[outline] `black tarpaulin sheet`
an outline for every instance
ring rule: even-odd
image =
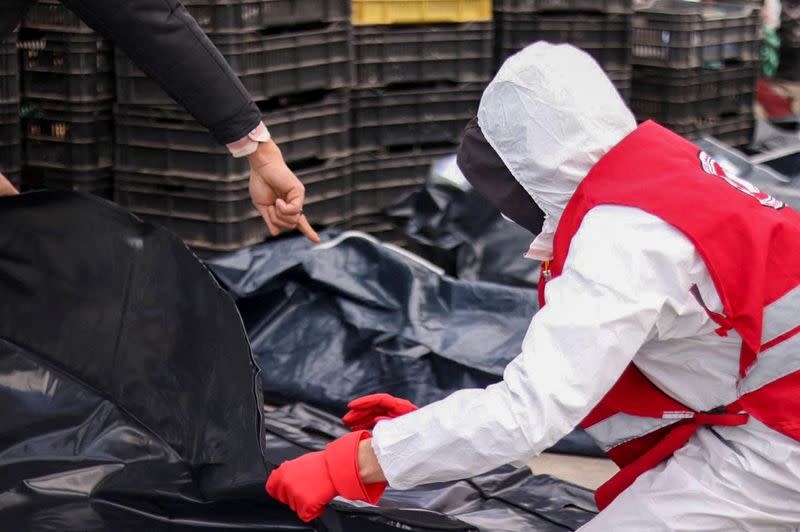
[[[334,504],[335,512],[329,512],[321,519],[332,530],[362,530],[354,525],[354,519],[368,520],[375,524],[387,522],[394,525],[385,529],[428,530],[475,530],[499,532],[575,530],[595,516],[596,509],[591,491],[544,475],[533,476],[529,469],[504,468],[464,481],[431,485],[405,491],[387,490],[377,509]],[[288,459],[301,451],[321,449],[327,441],[344,433],[344,429],[336,417],[304,404],[294,404],[266,413],[267,445],[273,455]],[[425,508],[424,512],[409,508]]]
[[[449,274],[463,280],[485,281],[528,288],[536,287],[540,268],[537,262],[523,257],[535,235],[503,218],[498,210],[472,189],[464,190],[453,186],[430,183],[388,209],[387,213],[403,230],[409,249],[441,267]]]
[[[349,531],[410,530],[571,530],[592,516],[590,493],[565,483],[507,469],[467,481],[388,495],[382,508],[360,508],[341,500],[319,521],[308,525],[299,522],[290,511],[263,494],[263,482],[273,465],[319,446],[343,430],[336,418],[298,405],[263,416],[258,374],[240,319],[230,298],[176,237],[139,220],[110,203],[72,193],[42,192],[0,199],[0,517],[3,529],[43,531],[191,531],[212,529]]]
[[[236,298],[261,369],[266,400],[276,402],[305,402],[336,413],[344,413],[347,402],[359,396],[377,392],[392,393],[423,406],[462,388],[485,387],[499,380],[506,365],[519,353],[522,340],[537,306],[535,291],[487,283],[460,281],[444,275],[417,259],[359,233],[345,233],[316,247],[297,237],[248,248],[209,262],[209,267]]]
[[[341,415],[352,398],[378,392],[391,393],[423,406],[462,388],[485,387],[500,380],[505,366],[519,353],[523,338],[537,307],[535,290],[489,283],[452,279],[407,253],[357,233],[344,233],[316,247],[301,238],[290,238],[247,248],[209,262],[209,267],[237,299],[262,375],[266,400],[276,403],[304,402]],[[578,429],[550,449],[555,452],[593,456],[605,456],[584,432]]]
[[[150,487],[179,495],[185,490],[197,488],[202,496],[217,498],[237,497],[265,474],[260,445],[261,417],[255,406],[261,399],[257,366],[249,355],[244,329],[231,300],[175,235],[137,220],[113,204],[70,193],[42,192],[0,199],[0,350],[3,370],[1,430],[6,434],[0,460],[6,467],[0,481],[7,486],[16,484],[34,468],[53,473],[73,466],[61,463],[65,456],[76,455],[97,468],[90,475],[106,490],[114,491],[118,482],[128,486],[140,467],[147,469]],[[133,467],[117,466],[136,460]],[[231,357],[242,359],[229,364]]]
[[[534,237],[531,233],[503,217],[494,206],[468,185],[456,186],[446,182],[435,182],[430,178],[426,186],[387,209],[387,214],[402,227],[405,238],[405,247],[443,268],[445,272],[462,280],[483,281],[531,289],[538,285],[540,262],[523,257]],[[606,456],[582,429],[578,428],[553,446],[552,452],[597,456]]]

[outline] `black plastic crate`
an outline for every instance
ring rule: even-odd
[[[257,212],[252,203],[245,179],[243,190],[209,193],[201,190],[177,191],[168,186],[140,185],[135,182],[118,180],[115,184],[115,201],[130,210],[142,214],[152,214],[166,216],[217,222],[237,221],[243,218],[255,216]]]
[[[406,89],[366,89],[354,90],[352,95],[353,121],[352,137],[356,148],[366,148],[388,146],[408,146],[447,142],[456,143],[460,141],[465,126],[476,115],[483,88],[483,84],[466,84],[455,86],[441,86]]]
[[[19,191],[22,187],[21,170],[19,169],[8,169],[4,167],[1,173],[5,176],[8,181]]]
[[[185,0],[183,3],[205,32],[216,33],[239,33],[245,31],[254,31],[266,28],[321,22],[331,22],[348,20],[350,12],[350,0]]]
[[[84,74],[69,74],[54,72],[24,71],[23,76],[23,94],[25,98],[45,99],[81,103],[105,101],[112,100],[114,96],[114,78],[112,73]]]
[[[255,216],[257,212],[252,203],[248,186],[249,180],[247,176],[219,187],[217,183],[187,178],[178,181],[154,174],[118,171],[115,177],[115,198],[117,202],[135,212],[182,218],[217,222],[236,221]],[[306,199],[304,211],[311,221],[318,224],[330,224],[344,219],[349,193],[349,158],[328,161],[295,172],[306,188]]]
[[[346,91],[338,91],[329,93],[321,93],[311,98],[291,98],[273,102],[263,108],[269,123],[270,133],[279,145],[285,160],[291,162],[314,157],[323,158],[349,150],[349,99]],[[210,153],[228,153],[225,147],[219,145],[206,129],[193,120],[189,114],[177,107],[159,108],[137,105],[118,105],[116,116],[117,143],[121,144],[145,146],[202,149]]]
[[[104,169],[83,170],[27,166],[22,171],[22,185],[25,190],[33,190],[43,188],[51,189],[70,190],[94,194],[109,199],[113,196],[113,175],[110,168]]]
[[[296,175],[304,185],[306,194],[303,210],[312,225],[329,225],[341,223],[349,219],[351,211],[351,193],[352,189],[350,160],[350,156],[343,156],[326,161],[323,163],[295,171]]]
[[[704,116],[692,121],[681,122],[662,122],[662,125],[687,138],[694,139],[706,136],[712,136],[732,146],[742,146],[750,143],[755,126],[754,117],[752,111],[739,114],[712,116]]]
[[[94,34],[67,33],[61,32],[37,32],[29,31],[21,33],[18,44],[23,71],[56,72],[74,74],[88,74],[107,73],[113,71],[113,50],[108,41]]]
[[[18,120],[16,121],[0,122],[0,145],[18,144],[22,144],[22,133],[21,126]],[[5,161],[0,160],[0,169]]]
[[[22,143],[8,143],[6,144],[0,143],[0,172],[11,171],[18,169],[22,166]]]
[[[27,15],[23,23],[23,28],[31,28],[56,31],[67,31],[79,33],[91,33],[92,29],[87,26],[78,16],[64,6],[57,0],[39,0],[38,2],[34,2]]]
[[[381,212],[388,206],[395,203],[424,184],[430,172],[430,166],[434,159],[453,154],[456,150],[457,146],[444,146],[392,152],[376,151],[355,154],[353,158],[352,173],[352,187],[351,210],[354,215],[362,215]]]
[[[20,108],[18,103],[8,103],[6,104],[0,104],[0,145],[19,144],[22,142],[22,131],[20,121]],[[4,161],[0,160],[0,167],[1,169]]]
[[[211,195],[224,194],[231,192],[239,192],[247,187],[249,178],[249,170],[225,180],[210,179],[206,176],[196,177],[178,174],[171,174],[156,170],[133,170],[122,168],[115,164],[114,172],[115,184],[119,186],[134,185],[151,189],[164,190],[166,186],[168,190],[176,192],[197,191],[203,191]]]
[[[117,143],[115,151],[115,167],[130,171],[145,171],[175,175],[180,175],[200,179],[230,181],[236,181],[249,172],[249,166],[246,158],[233,158],[227,150],[221,146],[212,152],[202,148],[152,145],[148,146],[141,146]]]
[[[631,66],[626,68],[618,69],[610,69],[605,72],[625,102],[630,102],[632,91],[632,79],[633,75]]]
[[[268,228],[261,215],[228,222],[214,222],[149,214],[132,211],[143,219],[164,227],[170,230],[183,239],[185,243],[192,247],[197,247],[207,251],[229,251],[261,242],[265,239],[268,233]]]
[[[538,41],[546,41],[552,43],[570,43],[592,55],[604,69],[622,69],[631,64],[631,16],[623,15],[604,15],[547,13],[541,14],[519,13],[498,13],[496,42],[499,65],[507,58],[528,45]]]
[[[633,10],[633,0],[494,0],[493,9],[498,12],[525,13],[531,13],[555,11],[560,12],[617,14],[630,14]]]
[[[351,193],[336,196],[332,196],[320,198],[311,198],[306,201],[304,205],[304,212],[311,225],[315,227],[333,225],[343,223],[348,220],[351,213]]]
[[[34,166],[85,170],[89,169],[110,168],[113,163],[113,141],[109,138],[86,142],[74,142],[48,139],[32,138],[26,138],[24,151],[26,164]]]
[[[779,32],[781,51],[785,48],[796,48],[800,47],[800,6],[794,2],[790,3],[786,2],[782,2],[781,7],[781,20]]]
[[[354,190],[351,197],[352,209],[353,214],[360,215],[381,212],[387,207],[400,201],[423,187],[424,183],[408,183],[382,186],[378,188],[358,190]]]
[[[782,80],[796,81],[800,81],[800,47],[789,46],[782,43],[780,50],[780,60],[778,70],[775,77]]]
[[[745,116],[734,119],[727,120],[713,127],[711,131],[711,135],[725,143],[734,146],[746,146],[752,142],[755,128],[755,122],[753,116]]]
[[[473,23],[412,26],[354,26],[353,31],[357,86],[362,87],[376,87],[396,83],[440,81],[465,82],[489,81],[493,66],[493,22],[473,22]]]
[[[342,155],[323,161],[312,161],[302,167],[298,167],[294,169],[296,175],[304,185],[306,190],[306,200],[315,200],[348,194],[352,190],[351,179],[351,155]]]
[[[450,145],[388,151],[379,150],[357,153],[353,155],[352,172],[352,185],[354,190],[364,190],[383,186],[417,184],[424,183],[430,172],[431,163],[438,158],[454,154],[457,149],[457,145]]]
[[[687,68],[712,67],[731,62],[751,62],[759,59],[761,40],[761,20],[758,6],[751,3],[732,4],[682,1],[678,0],[654,0],[648,7],[637,10],[633,20],[633,62],[638,65],[665,66],[676,68]]]
[[[111,102],[80,104],[61,103],[47,100],[27,100],[22,108],[23,122],[23,130],[27,138],[73,142],[91,142],[103,139],[111,139],[113,135],[113,120]]]
[[[4,40],[0,41],[0,105],[5,104],[19,102],[20,96],[20,88],[19,65],[15,38],[11,37]]]
[[[290,95],[316,90],[330,90],[348,87],[352,79],[352,52],[350,27],[348,23],[336,23],[319,28],[291,30],[268,34],[250,33],[240,35],[217,35],[213,37],[215,43],[240,78],[244,86],[255,100],[266,100],[277,96]],[[116,60],[117,82],[117,101],[121,103],[159,105],[176,103],[156,83],[148,78],[118,50]]]
[[[349,152],[350,148],[350,95],[348,91],[338,91],[325,95],[322,99],[311,102],[294,102],[290,100],[278,107],[269,107],[264,110],[270,133],[280,148],[285,160],[290,163],[309,158],[327,158]]]
[[[747,113],[754,105],[757,65],[750,65],[719,69],[672,69],[639,66],[634,69],[633,96],[630,107],[639,119],[650,118],[660,121],[686,122],[705,116],[712,116]]]
[[[140,105],[118,104],[115,108],[115,121],[116,143],[127,145],[177,147],[185,147],[197,149],[203,148],[208,151],[213,152],[225,153],[225,148],[219,145],[207,129],[198,123],[182,108],[175,106],[154,107]]]

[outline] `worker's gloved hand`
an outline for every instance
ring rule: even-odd
[[[386,483],[364,484],[359,473],[359,442],[371,436],[366,430],[350,433],[327,445],[324,451],[310,453],[293,460],[285,462],[271,473],[266,484],[266,490],[272,497],[289,506],[305,523],[321,516],[326,506],[336,495],[351,500],[358,500],[376,504],[386,488]]]
[[[272,235],[277,236],[283,230],[297,229],[313,242],[318,243],[320,239],[302,212],[305,198],[305,188],[296,176],[287,166],[277,145],[272,140],[258,144],[258,149],[248,157],[251,169],[249,187],[253,204],[264,219]]]
[[[417,410],[417,406],[407,400],[395,397],[388,394],[383,393],[365,396],[351,401],[348,405],[349,411],[343,416],[342,420],[347,427],[354,431],[372,429],[378,421],[395,418]]]

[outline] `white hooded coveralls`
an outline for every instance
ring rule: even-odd
[[[380,422],[374,429],[372,445],[390,485],[397,489],[473,476],[507,463],[526,463],[572,430],[611,388],[631,361],[655,384],[673,398],[698,412],[735,401],[741,339],[733,330],[726,338],[715,334],[717,326],[688,290],[696,284],[709,310],[721,312],[721,303],[704,263],[686,237],[661,219],[631,207],[601,206],[590,210],[572,241],[562,274],[546,285],[548,305],[533,317],[519,355],[505,370],[503,381],[487,388],[464,390],[398,419]],[[634,119],[601,69],[589,56],[568,45],[536,43],[509,59],[483,94],[477,118],[483,134],[519,182],[546,214],[545,226],[530,248],[533,256],[546,260],[552,251],[552,236],[568,200],[594,164],[637,126]],[[795,530],[800,520],[800,444],[751,418],[746,425],[734,427],[701,427],[686,445],[660,465],[644,474],[581,531],[684,531]]]

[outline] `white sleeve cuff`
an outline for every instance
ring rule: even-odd
[[[373,429],[371,444],[376,457],[389,486],[395,489],[410,489],[414,485],[409,483],[403,467],[402,450],[413,448],[413,446],[404,444],[403,440],[413,437],[413,433],[405,433],[401,430],[392,430],[391,426],[396,419],[378,422]]]
[[[271,135],[262,121],[259,125],[246,136],[235,142],[227,144],[227,147],[235,159],[247,156],[253,153],[257,150],[259,143],[271,141]]]

